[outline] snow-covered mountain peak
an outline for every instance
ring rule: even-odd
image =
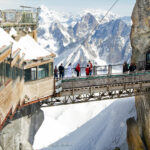
[[[88,13],[92,14],[94,17],[95,15],[95,17],[99,23],[102,23],[107,22],[111,20],[119,18],[119,15],[117,15],[111,12],[108,13],[106,17],[102,20],[102,18],[106,15],[107,11],[100,9],[87,9],[83,10],[83,13],[84,15]]]
[[[106,17],[106,11],[101,10],[97,9],[96,10],[88,9],[85,10],[81,13],[75,15],[68,13],[68,14],[56,12],[56,11],[49,10],[45,7],[41,7],[40,19],[38,31],[38,40],[40,45],[47,50],[56,53],[55,65],[62,63],[66,66],[71,62],[74,67],[80,61],[81,66],[85,66],[88,61],[90,60],[98,65],[109,64],[123,63],[125,61],[130,61],[131,52],[130,39],[129,34],[130,36],[130,25],[127,25],[127,21],[131,20],[128,17],[122,18],[110,12]]]
[[[82,17],[80,21],[77,22],[73,29],[74,33],[75,36],[81,38],[85,36],[92,30],[93,30],[98,23],[94,16],[92,14],[88,13]]]
[[[104,16],[106,13],[106,11],[99,9],[88,9],[82,10],[82,11],[75,14],[71,13],[64,12],[60,12],[53,10],[48,9],[46,6],[43,5],[39,8],[41,8],[39,19],[40,21],[40,25],[45,24],[49,24],[55,21],[59,21],[60,22],[65,26],[70,26],[70,25],[72,26],[76,24],[82,17],[87,15],[88,13],[94,16],[96,20],[100,23],[108,22],[108,21],[118,18],[119,16],[110,12],[103,20],[102,22],[101,20]]]
[[[82,22],[88,22],[86,23],[91,24],[92,22],[96,22],[96,20],[94,16],[90,13],[86,13],[81,19]]]

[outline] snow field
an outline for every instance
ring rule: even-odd
[[[41,127],[37,133],[35,137],[34,146],[33,146],[35,150],[39,149],[44,150],[111,150],[117,146],[119,147],[126,142],[126,120],[131,117],[136,117],[136,112],[134,98],[127,98],[112,100],[107,100],[98,102],[94,102],[82,104],[71,105],[43,108],[45,119]]]

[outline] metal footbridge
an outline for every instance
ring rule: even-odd
[[[144,70],[141,71],[131,72],[115,74],[110,74],[110,72],[104,75],[100,75],[99,73],[98,75],[75,77],[69,78],[65,78],[61,80],[56,81],[55,88],[55,94],[50,98],[46,101],[43,102],[47,104],[50,106],[62,105],[66,104],[83,103],[83,102],[96,101],[108,99],[112,99],[130,97],[145,94],[149,92],[150,90],[150,71]]]

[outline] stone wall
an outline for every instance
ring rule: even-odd
[[[42,110],[39,109],[40,105],[38,104],[33,104],[35,105],[28,106],[22,109],[16,113],[13,120],[7,123],[7,124],[0,133],[0,150],[31,150],[33,149],[32,146],[34,139],[34,137],[36,133],[41,125],[44,119],[44,115]]]

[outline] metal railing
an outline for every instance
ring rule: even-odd
[[[102,75],[118,74],[122,74],[122,66],[124,65],[120,64],[117,64],[119,65],[113,65],[97,66],[93,66],[92,71],[92,72],[91,76]],[[83,77],[86,76],[86,70],[85,72],[86,67],[80,67],[80,70],[79,77]],[[64,78],[68,78],[70,76],[69,73],[70,73],[67,67],[66,69],[65,67],[64,72]],[[76,73],[75,68],[72,68],[72,76],[70,77],[77,77],[77,71]],[[58,73],[58,78],[59,76],[59,71]]]
[[[0,18],[1,18],[0,22],[1,24],[6,23],[37,23],[38,21],[38,16],[37,18],[38,14],[38,12],[37,11],[23,10],[17,10],[13,9],[15,10],[0,10]]]
[[[91,76],[95,76],[99,75],[97,76],[103,75],[101,76],[106,75],[119,75],[123,74],[123,64],[118,64],[114,65],[110,65],[98,66],[93,66],[92,71],[92,72]],[[65,68],[64,71],[64,78],[72,78],[77,77],[77,71],[76,73],[75,68],[72,68],[72,76],[70,77],[68,68]],[[146,69],[146,63],[143,61],[136,63],[136,70],[134,72],[138,72]],[[86,67],[80,67],[80,70],[79,77],[84,77],[86,76],[86,72],[85,71]],[[129,71],[128,71],[124,73],[128,74],[133,72],[131,72]],[[58,72],[58,79],[59,77],[59,70]]]

